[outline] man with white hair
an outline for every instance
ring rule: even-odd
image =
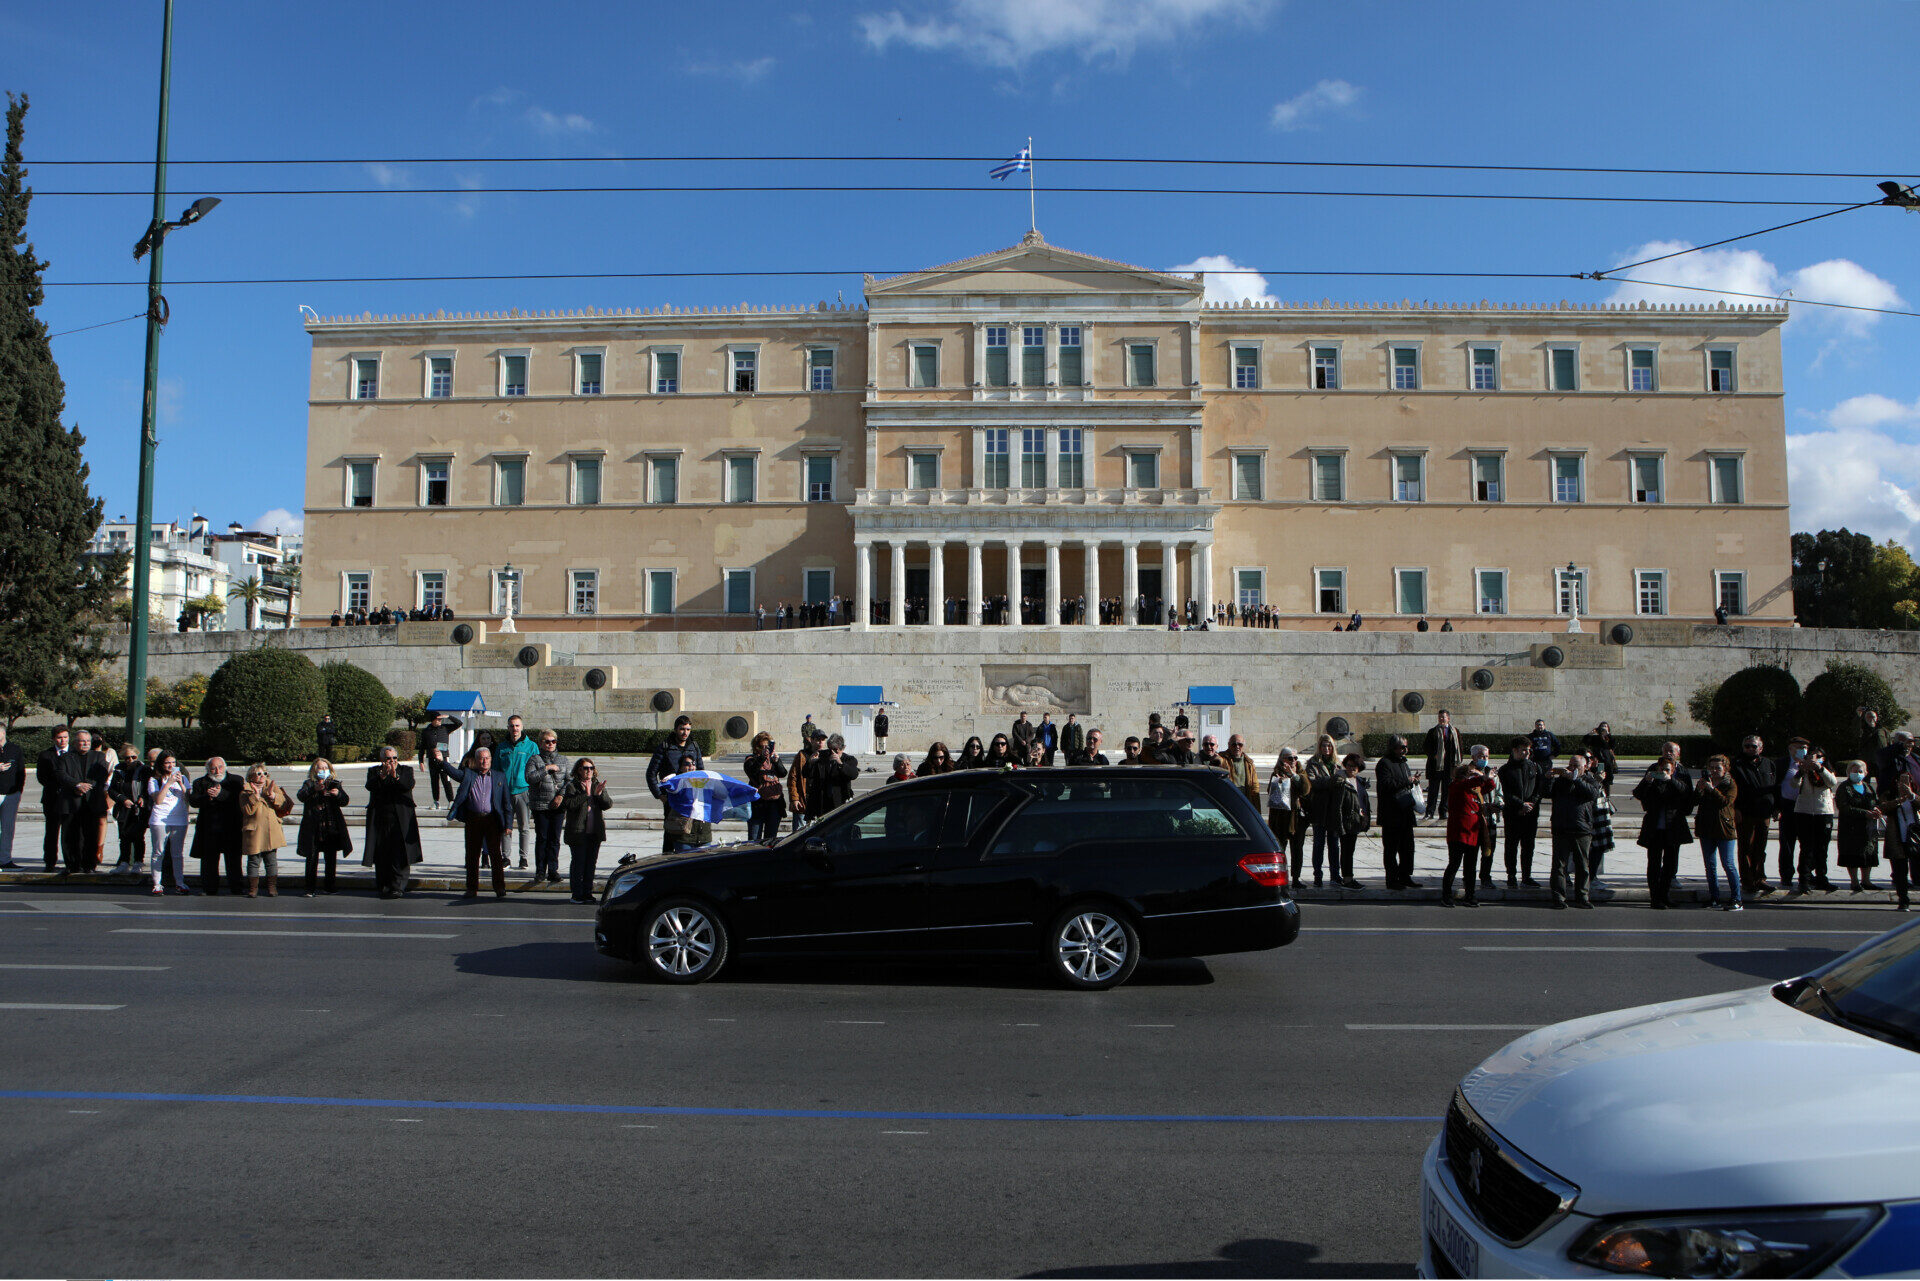
[[[242,789],[240,781],[228,775],[224,758],[215,755],[208,760],[206,774],[194,782],[188,796],[188,805],[197,812],[191,856],[200,863],[200,891],[208,896],[219,895],[221,865],[224,860],[228,893],[238,895],[244,890],[241,857],[240,804]]]

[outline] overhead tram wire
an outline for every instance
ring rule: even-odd
[[[1621,272],[1722,246],[1868,207],[1888,205],[1888,199],[1876,199],[1855,204],[1751,232],[1714,241],[1612,268],[1581,273],[1581,278],[1599,281],[1615,278],[1612,273]]]

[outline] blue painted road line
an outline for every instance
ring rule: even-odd
[[[502,1112],[772,1119],[1003,1122],[1071,1122],[1201,1124],[1438,1123],[1444,1119],[1437,1115],[1302,1115],[1216,1114],[1023,1113],[832,1109],[738,1108],[447,1100],[368,1099],[343,1097],[33,1090],[0,1090],[0,1099],[30,1101],[83,1101],[229,1104]]]

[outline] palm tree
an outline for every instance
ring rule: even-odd
[[[240,579],[229,587],[229,595],[238,597],[245,602],[244,617],[244,629],[253,630],[259,626],[259,603],[268,596],[267,589],[259,577]]]

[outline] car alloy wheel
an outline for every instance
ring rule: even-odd
[[[1051,934],[1050,957],[1056,973],[1069,986],[1089,990],[1100,990],[1118,985],[1131,974],[1139,959],[1138,935],[1125,917],[1107,909],[1083,904],[1063,912]]]
[[[668,982],[687,984],[702,982],[712,977],[724,965],[729,947],[726,926],[703,904],[682,898],[661,903],[647,915],[643,928],[643,955],[649,972]]]

